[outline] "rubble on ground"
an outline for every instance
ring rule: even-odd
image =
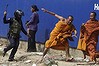
[[[2,57],[2,52],[4,47],[9,43],[6,39],[1,39],[0,37],[0,66],[99,66],[99,65],[98,61],[97,64],[92,63],[94,62],[90,63],[88,62],[89,60],[88,56],[86,59],[83,59],[83,55],[81,51],[74,49],[71,48],[70,51],[71,56],[70,60],[66,62],[65,56],[65,52],[63,51],[56,50],[50,49],[50,50],[44,58],[42,62],[40,63],[36,63],[39,61],[43,54],[43,52],[41,52],[40,53],[40,48],[38,48],[38,46],[41,47],[41,49],[44,48],[44,45],[39,46],[39,44],[37,44],[37,51],[39,51],[39,52],[26,52],[27,46],[27,42],[25,41],[20,41],[20,45],[17,52],[15,56],[15,59],[18,61],[13,61],[11,62],[7,61],[11,50],[9,51],[8,52],[6,56],[4,57]],[[99,59],[97,59],[98,60],[99,62]]]

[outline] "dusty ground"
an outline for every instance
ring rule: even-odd
[[[65,52],[63,51],[59,51],[51,49],[50,50],[46,56],[42,63],[39,63],[35,65],[32,64],[34,64],[41,58],[42,54],[43,53],[39,51],[43,51],[42,50],[44,46],[42,44],[40,49],[39,43],[38,45],[37,43],[37,48],[38,52],[31,52],[33,53],[26,52],[27,44],[27,42],[22,41],[21,40],[20,45],[17,52],[15,56],[15,59],[18,61],[15,61],[11,62],[7,61],[8,57],[9,57],[10,51],[7,53],[5,57],[2,57],[2,53],[3,49],[8,43],[9,42],[5,39],[0,38],[0,66],[99,66],[98,62],[97,64],[95,64],[87,62],[86,63],[83,59],[83,55],[81,51],[74,49],[70,49],[70,53],[73,58],[74,58],[74,62],[65,62],[64,58],[65,60]],[[53,65],[50,65],[51,64]]]

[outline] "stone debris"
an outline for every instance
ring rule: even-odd
[[[59,66],[54,64],[53,64],[52,66]]]
[[[30,53],[27,52],[28,53],[22,54],[21,53],[18,55],[27,57],[26,56],[33,56],[34,55],[42,56],[43,55],[43,52],[30,52]],[[21,54],[21,55],[20,54]]]
[[[3,48],[0,48],[0,51],[3,51]]]
[[[12,66],[18,66],[18,64],[12,64]]]
[[[32,52],[30,53],[34,55],[38,55],[42,56],[43,54],[43,52]]]
[[[1,47],[3,44],[0,44]]]
[[[17,60],[20,61],[26,61],[27,60],[27,56],[20,56],[20,58],[19,56]]]
[[[34,66],[38,66],[35,64],[31,65]]]
[[[84,60],[82,57],[77,57],[75,58],[74,59],[75,62],[80,62]]]
[[[87,62],[90,60],[88,58],[84,59],[81,57],[83,57],[83,53],[81,51],[74,49],[70,48],[70,52],[71,56],[73,56],[71,59],[70,57],[70,61],[66,62],[65,59],[66,61],[65,57],[66,58],[65,53],[66,52],[62,51],[57,50],[59,51],[51,49],[50,50],[44,58],[42,62],[40,63],[36,63],[36,61],[42,57],[43,53],[44,52],[29,52],[31,53],[26,52],[27,44],[28,43],[23,41],[19,44],[23,44],[21,45],[20,45],[18,50],[15,56],[15,59],[19,61],[15,61],[11,62],[7,61],[9,56],[10,51],[6,54],[9,54],[4,57],[2,57],[2,53],[3,49],[6,45],[7,43],[8,45],[8,41],[5,39],[0,39],[0,45],[1,43],[0,50],[0,54],[1,52],[0,59],[0,66],[99,66],[99,60],[97,57],[97,61],[98,63],[94,64],[92,63]],[[42,46],[39,47],[44,48]],[[73,60],[72,62],[71,60],[72,58]],[[3,47],[2,45],[3,43]]]
[[[8,66],[6,64],[2,64],[2,66]]]
[[[0,48],[0,56],[4,55],[3,54],[3,50],[4,49]]]
[[[37,55],[41,55],[42,57],[43,53],[44,52],[37,52]]]
[[[31,61],[32,60],[27,60],[23,63],[30,63]]]
[[[90,60],[86,58],[87,59],[82,60],[86,62],[87,62],[91,61]]]
[[[45,56],[43,62],[44,60],[44,64],[48,65],[46,66],[58,65],[58,61],[57,63],[54,59],[47,56]]]

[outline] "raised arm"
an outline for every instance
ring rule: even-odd
[[[46,13],[48,13],[54,16],[59,19],[63,19],[63,17],[59,15],[54,13],[54,12],[49,11],[43,8],[40,9]]]
[[[6,18],[7,12],[5,10],[3,20],[4,24],[7,24],[11,22],[11,21],[10,17],[7,21]]]

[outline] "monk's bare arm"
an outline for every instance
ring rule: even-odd
[[[73,31],[74,35],[72,35],[73,38],[73,36],[77,38],[77,31],[74,25],[73,25],[72,29],[73,27]]]
[[[72,35],[72,37],[76,37],[77,39],[77,32],[78,31],[74,30],[74,35]]]
[[[77,35],[77,30],[74,30],[74,35]]]
[[[43,8],[40,10],[42,10],[46,13],[48,13],[52,15],[61,20],[64,19],[63,17],[59,15],[54,13],[54,12],[49,11]]]

